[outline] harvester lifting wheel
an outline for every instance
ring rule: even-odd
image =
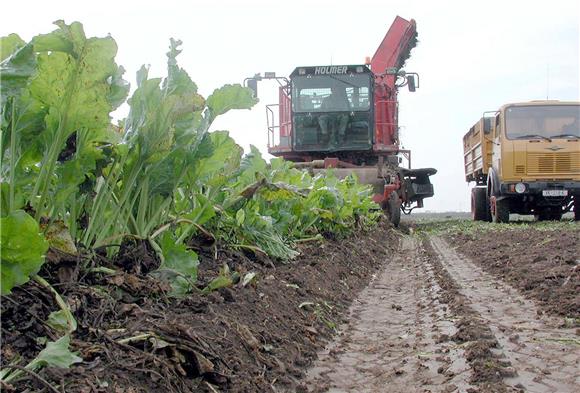
[[[390,194],[386,204],[386,209],[385,211],[389,220],[393,225],[394,227],[398,227],[400,222],[401,214],[401,202],[398,194],[394,191],[390,193]]]

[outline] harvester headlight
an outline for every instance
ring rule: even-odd
[[[356,72],[358,73],[362,73],[363,71],[363,67],[361,66],[357,66],[356,68]]]
[[[306,74],[306,70],[303,68],[299,68],[298,72],[300,76],[301,75],[305,75]]]
[[[524,193],[526,190],[526,185],[523,183],[517,183],[515,186],[515,191],[520,194]]]

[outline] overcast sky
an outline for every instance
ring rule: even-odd
[[[0,19],[0,36],[16,32],[26,41],[36,34],[53,31],[52,22],[58,19],[83,22],[87,36],[112,35],[119,47],[117,62],[127,70],[125,77],[134,86],[136,72],[142,64],[151,64],[151,76],[164,76],[169,37],[183,40],[183,52],[178,58],[179,64],[187,70],[204,96],[225,83],[241,83],[243,79],[258,72],[271,71],[286,77],[297,65],[362,64],[366,56],[372,56],[396,15],[416,21],[420,40],[405,68],[420,74],[421,87],[414,94],[404,91],[399,95],[401,136],[404,147],[412,150],[413,167],[435,167],[439,172],[433,178],[436,197],[425,201],[425,209],[435,211],[469,210],[469,190],[463,175],[462,137],[485,110],[494,110],[505,103],[539,99],[580,100],[580,8],[576,0],[528,1],[373,1],[369,0],[347,1],[174,1],[75,1],[53,0],[3,3]],[[277,102],[276,82],[259,84],[260,104],[251,110],[231,112],[214,123],[213,129],[227,129],[240,145],[247,149],[252,143],[266,153],[266,118],[264,104]],[[122,118],[127,112],[122,109],[115,115]]]

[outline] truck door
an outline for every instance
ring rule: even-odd
[[[492,167],[500,177],[502,172],[501,169],[501,147],[500,143],[502,130],[501,117],[501,112],[496,114],[494,122],[493,144],[492,151]]]

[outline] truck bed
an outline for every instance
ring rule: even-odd
[[[464,166],[466,181],[469,182],[474,181],[478,183],[485,183],[487,177],[488,169],[491,165],[492,144],[490,132],[491,130],[492,118],[488,117],[482,117],[478,122],[473,125],[463,138],[464,154]]]

